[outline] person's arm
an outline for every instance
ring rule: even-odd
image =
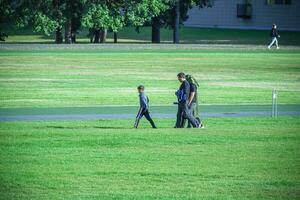
[[[196,86],[194,84],[190,84],[190,93],[188,101],[188,105],[190,105],[192,102],[195,96],[196,90]]]
[[[280,34],[279,36],[277,29],[276,31],[275,29],[276,37],[280,37]]]
[[[189,98],[188,104],[189,106],[192,102],[194,98],[195,94],[195,92],[191,92]]]
[[[148,101],[146,96],[145,95],[141,95],[140,98],[140,106],[144,109],[145,107],[146,109],[148,105]]]

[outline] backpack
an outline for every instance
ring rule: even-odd
[[[195,78],[191,75],[186,75],[186,80],[191,84],[193,84],[197,86],[198,88],[199,86],[199,84]],[[196,118],[199,123],[200,123],[199,112],[198,97],[196,99]]]
[[[175,93],[177,97],[179,103],[184,102],[187,100],[187,96],[184,92],[183,90],[179,90]]]
[[[197,86],[198,88],[199,86],[199,85],[196,79],[191,75],[186,75],[186,80],[191,84],[193,84]]]

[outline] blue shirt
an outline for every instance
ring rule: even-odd
[[[144,109],[148,109],[149,107],[149,99],[144,93],[140,93],[139,96],[140,103],[140,107]]]

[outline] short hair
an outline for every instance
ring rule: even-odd
[[[144,90],[144,86],[143,85],[139,85],[137,88],[137,89],[142,90]]]
[[[178,73],[177,77],[180,78],[185,78],[185,74],[183,72],[179,72],[181,73]]]

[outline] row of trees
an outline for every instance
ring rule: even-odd
[[[207,6],[211,6],[213,0],[0,0],[0,27],[3,27],[3,24],[13,24],[19,28],[31,26],[35,32],[39,32],[48,35],[55,33],[55,43],[72,43],[76,42],[76,35],[81,27],[89,29],[90,42],[99,43],[105,42],[107,31],[114,32],[114,42],[117,42],[118,33],[124,26],[133,26],[138,30],[140,26],[148,25],[152,25],[152,43],[160,43],[160,27],[167,27],[173,29],[173,43],[179,43],[179,25],[188,18],[187,11],[194,6],[201,8]],[[2,39],[6,36],[5,31],[0,29]]]

